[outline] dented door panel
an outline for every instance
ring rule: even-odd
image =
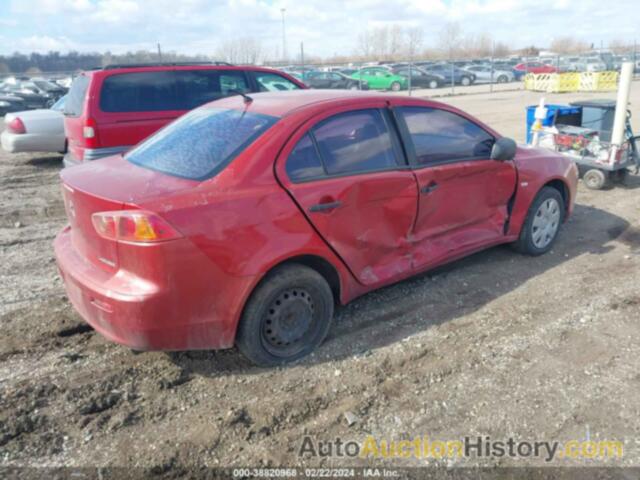
[[[291,184],[289,188],[300,207],[321,236],[345,262],[359,282],[366,285],[374,285],[407,275],[412,268],[411,247],[409,239],[416,215],[417,193],[415,178],[410,171],[388,171],[337,178],[331,178],[300,184]],[[317,207],[321,205],[329,205],[327,209]]]

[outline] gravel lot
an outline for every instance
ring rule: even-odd
[[[236,352],[136,353],[106,341],[84,325],[69,305],[56,271],[50,242],[65,221],[58,183],[60,155],[0,155],[0,466],[118,466],[154,468],[159,473],[174,474],[184,467],[300,465],[298,453],[304,434],[323,441],[336,438],[364,439],[367,434],[397,440],[425,435],[442,440],[478,435],[529,440],[609,439],[625,441],[624,457],[613,461],[579,460],[576,465],[640,465],[640,343],[640,177],[632,176],[626,186],[596,193],[580,187],[577,209],[551,254],[537,258],[522,257],[505,247],[494,248],[435,271],[372,293],[339,310],[329,340],[311,358],[285,369],[259,369],[251,366]],[[539,94],[519,91],[445,98],[519,140],[524,136],[524,105],[538,102]],[[543,465],[544,460],[470,458],[454,460],[459,465]],[[366,459],[306,459],[306,465],[365,465]],[[640,83],[633,84],[634,117],[640,117]],[[389,462],[399,466],[423,465],[426,461],[413,458]],[[548,95],[547,100],[564,102],[589,95]],[[571,464],[567,459],[551,462],[555,465]]]

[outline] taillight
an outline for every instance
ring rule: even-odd
[[[97,148],[99,145],[97,126],[97,122],[93,118],[89,117],[86,120],[82,130],[85,141],[85,146],[89,148]]]
[[[143,211],[131,210],[129,211],[122,211],[100,212],[92,215],[92,223],[97,233],[104,238],[120,241],[137,243],[158,242],[169,240],[181,237],[182,235],[164,220],[158,216],[152,213]]]
[[[6,127],[9,132],[15,134],[24,134],[26,133],[26,129],[23,122],[22,121],[19,117],[16,117],[8,123]]]

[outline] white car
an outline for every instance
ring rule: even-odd
[[[65,149],[64,117],[62,111],[66,97],[62,97],[49,109],[41,109],[9,113],[4,116],[5,129],[0,136],[0,142],[4,150],[10,153],[29,152],[57,152],[64,153]]]

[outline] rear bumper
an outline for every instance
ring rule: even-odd
[[[87,148],[83,150],[83,160],[78,159],[70,150],[64,157],[63,162],[65,167],[69,167],[83,163],[85,161],[93,161],[105,157],[120,154],[131,148],[131,146],[119,146],[115,147],[109,147],[93,149],[89,149]]]
[[[132,273],[120,270],[115,273],[110,273],[89,262],[78,254],[72,243],[70,226],[59,233],[54,242],[54,249],[57,263],[69,300],[82,318],[107,339],[137,350],[187,350],[229,348],[233,345],[241,304],[238,300],[250,287],[252,279],[244,277],[241,284],[228,282],[236,291],[230,291],[226,288],[217,288],[211,284],[211,278],[204,279],[196,285],[184,278],[184,272],[177,271],[171,276],[175,283],[171,285],[161,282],[155,283],[136,277]],[[216,295],[202,295],[203,290]],[[195,295],[188,295],[195,290]]]
[[[14,134],[4,130],[0,136],[0,142],[4,150],[10,153],[27,152],[37,151],[38,152],[60,152],[64,150],[64,134],[58,135],[49,135],[31,134],[27,133],[23,134]]]

